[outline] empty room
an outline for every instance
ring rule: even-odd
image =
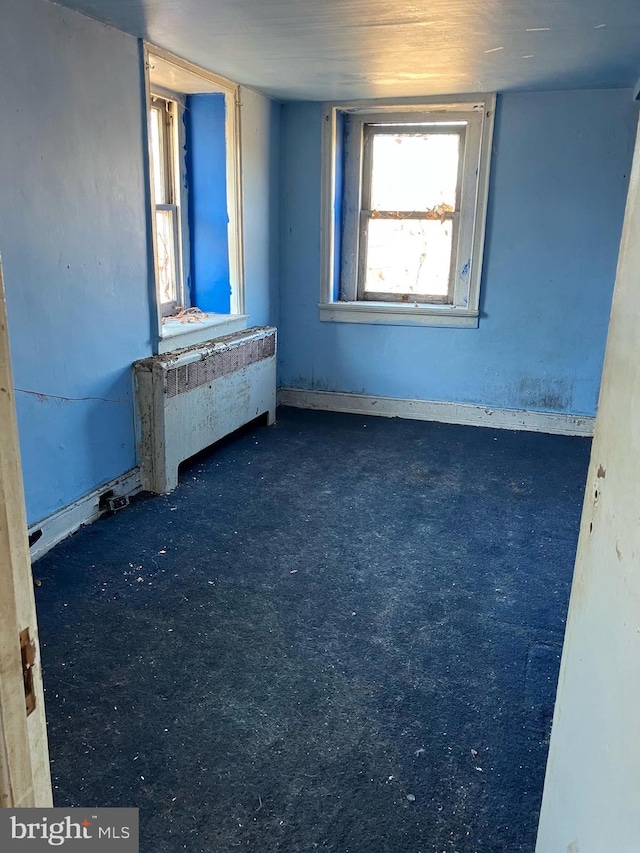
[[[0,472],[0,789],[2,850],[97,841],[114,851],[304,853],[637,853],[640,841],[640,747],[636,711],[640,697],[640,361],[638,357],[640,234],[640,7],[635,0],[483,0],[477,3],[279,0],[0,0]]]

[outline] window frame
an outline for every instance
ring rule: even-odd
[[[244,255],[240,134],[241,101],[239,84],[208,71],[149,43],[141,40],[144,88],[146,149],[145,160],[149,215],[148,224],[150,266],[151,270],[149,291],[156,331],[154,350],[160,354],[246,328],[244,273]],[[170,316],[164,316],[159,297],[154,195],[148,117],[154,93],[178,103],[175,140],[179,172],[176,177],[184,211],[179,230],[182,263],[183,297],[188,307],[198,308],[189,304],[190,288],[189,268],[190,248],[186,180],[186,136],[183,118],[186,95],[216,93],[225,95],[226,181],[228,221],[227,232],[231,301],[229,314],[209,314],[196,323],[184,324]]]
[[[355,299],[359,302],[417,302],[421,304],[453,304],[454,295],[453,278],[457,254],[466,131],[465,127],[451,119],[450,123],[438,122],[415,124],[414,134],[427,130],[432,134],[454,134],[459,137],[460,143],[455,204],[454,212],[442,217],[452,222],[452,251],[447,294],[443,296],[416,294],[414,299],[399,299],[395,293],[388,291],[365,291],[366,264],[368,241],[368,224],[373,218],[398,219],[425,219],[425,211],[388,211],[376,210],[377,217],[373,216],[371,205],[371,186],[373,182],[373,138],[377,135],[412,132],[406,122],[395,123],[366,121],[362,123],[362,144],[360,150],[352,152],[352,156],[362,157],[361,201],[359,207],[359,220],[358,245],[355,251],[358,265],[356,275],[357,281],[349,283],[355,291]],[[343,262],[342,269],[344,273],[344,263],[353,249],[343,237]]]
[[[154,219],[152,226],[154,233],[154,254],[157,297],[162,318],[172,316],[180,308],[191,307],[189,290],[186,285],[190,278],[190,252],[188,218],[188,193],[186,177],[186,157],[180,157],[180,152],[185,150],[184,127],[184,120],[185,101],[182,95],[165,90],[157,86],[151,86],[148,119],[155,106],[154,102],[159,101],[169,106],[167,121],[163,124],[161,145],[163,162],[164,182],[168,200],[162,203],[156,202],[156,190],[154,178],[153,159],[150,152],[150,174],[152,203],[154,210]],[[176,300],[163,303],[160,298],[159,286],[156,213],[163,210],[173,212],[172,220],[174,239],[174,268]],[[151,133],[149,133],[150,149],[151,153]]]
[[[325,321],[432,325],[474,328],[478,325],[480,288],[496,95],[489,94],[416,99],[400,102],[387,100],[325,104],[323,112],[323,139],[321,291],[319,305],[320,319]],[[363,237],[363,187],[366,195],[365,140],[369,125],[415,124],[421,122],[436,127],[465,121],[464,147],[459,164],[460,213],[455,256],[456,273],[450,280],[451,299],[447,302],[437,299],[401,300],[388,293],[377,299],[362,297],[361,285],[363,254],[361,244]],[[345,124],[349,122],[349,134],[344,133]]]

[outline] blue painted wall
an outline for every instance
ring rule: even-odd
[[[477,331],[319,323],[317,315],[320,249],[320,159],[321,107],[315,103],[280,106],[243,87],[241,136],[244,210],[246,303],[250,324],[279,323],[282,385],[592,414],[596,401],[637,110],[628,92],[610,91],[509,95],[499,98],[481,322]],[[3,0],[3,25],[0,29],[0,74],[12,84],[0,88],[0,109],[3,119],[0,153],[0,250],[3,256],[18,412],[29,522],[33,523],[132,468],[136,463],[130,363],[151,353],[152,341],[143,137],[144,117],[137,43],[128,36],[42,0]]]
[[[320,323],[317,310],[320,268],[320,184],[321,106],[312,102],[284,106],[282,136],[282,189],[280,382],[281,386],[593,415],[596,407],[637,116],[631,92],[624,89],[504,95],[498,98],[480,322],[478,330]]]
[[[3,0],[0,33],[0,77],[9,83],[0,87],[0,110],[3,117],[0,141],[0,251],[3,257],[12,357],[17,395],[18,419],[29,523],[34,523],[136,466],[130,363],[152,353],[152,312],[149,296],[149,264],[144,157],[144,111],[138,45],[132,37],[42,0]],[[276,189],[279,178],[278,132],[281,107],[245,89],[241,143],[245,177],[245,237],[251,253],[247,256],[246,297],[250,323],[272,323],[276,316],[278,266],[273,247],[278,225]]]
[[[213,93],[187,97],[185,114],[188,152],[187,163],[189,190],[189,215],[191,242],[191,303],[206,311],[229,314],[231,292],[228,247],[228,215],[226,177],[225,101],[224,94]]]
[[[11,0],[4,2],[0,32],[0,78],[11,82],[0,87],[0,111],[3,117],[0,150],[0,250],[3,260],[12,358],[17,397],[20,438],[29,521],[35,521],[135,466],[130,364],[151,353],[151,317],[148,295],[148,273],[143,160],[143,113],[137,40],[40,0]]]

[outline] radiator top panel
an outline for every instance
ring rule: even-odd
[[[271,329],[257,336],[242,334],[215,342],[214,346],[204,350],[201,358],[173,367],[168,367],[164,374],[164,395],[168,398],[187,392],[195,388],[212,382],[216,379],[235,372],[245,367],[274,356],[276,338],[275,329]]]

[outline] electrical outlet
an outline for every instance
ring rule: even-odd
[[[107,499],[106,504],[106,508],[110,511],[114,512],[123,508],[129,505],[130,501],[129,496],[121,496],[117,497],[113,496]]]

